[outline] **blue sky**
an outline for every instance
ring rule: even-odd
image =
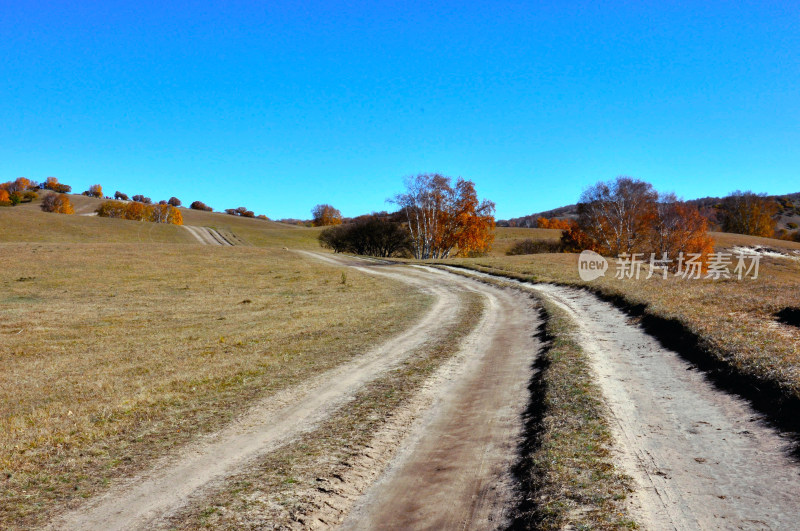
[[[39,181],[52,174],[79,191],[99,182],[108,194],[116,190],[160,199],[175,195],[186,203],[199,199],[218,209],[244,206],[274,218],[308,217],[315,203],[332,203],[349,216],[390,208],[383,200],[402,190],[403,176],[427,171],[473,179],[480,196],[496,201],[498,218],[514,217],[575,202],[583,187],[624,173],[686,198],[725,194],[737,188],[778,194],[800,190],[800,2],[350,2],[140,1],[50,2],[0,0],[0,181],[25,176]]]

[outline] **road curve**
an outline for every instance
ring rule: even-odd
[[[463,347],[468,354],[455,375],[438,387],[438,399],[420,419],[399,454],[382,477],[370,488],[345,520],[343,529],[498,529],[506,526],[515,503],[514,481],[511,474],[521,440],[523,411],[528,401],[527,385],[532,377],[532,366],[541,347],[534,335],[540,321],[528,295],[475,283],[471,288],[485,295],[488,305],[487,317]],[[453,275],[438,271],[441,284],[453,283]]]
[[[548,284],[510,282],[550,299],[570,314],[578,326],[580,344],[589,355],[610,412],[618,462],[635,481],[636,490],[631,497],[630,508],[635,519],[646,529],[797,529],[800,521],[800,466],[790,456],[789,440],[763,422],[760,417],[745,401],[717,389],[698,371],[676,353],[662,346],[618,309],[586,291]],[[474,276],[487,276],[473,271]]]
[[[494,288],[481,287],[474,281],[435,271],[409,267],[364,267],[364,261],[343,261],[324,254],[306,253],[310,257],[327,261],[340,268],[345,263],[362,271],[407,283],[412,288],[427,291],[435,296],[433,307],[417,324],[378,347],[343,365],[257,404],[233,424],[217,433],[207,436],[159,461],[149,470],[120,482],[107,492],[82,506],[53,520],[47,527],[53,529],[89,529],[104,530],[153,528],[229,476],[241,470],[255,459],[312,430],[332,414],[343,407],[362,386],[395,367],[424,344],[440,337],[441,333],[458,319],[461,290],[478,290],[487,295],[487,303],[492,309]],[[489,514],[485,507],[507,507],[492,496],[494,480],[514,453],[516,428],[507,424],[518,414],[511,409],[525,405],[524,393],[531,352],[524,353],[527,357],[493,368],[488,360],[487,342],[480,337],[487,333],[496,338],[503,335],[503,316],[490,311],[485,314],[478,331],[471,334],[465,348],[470,355],[476,347],[479,351],[473,361],[469,355],[464,374],[469,376],[478,395],[500,408],[502,414],[494,419],[486,416],[480,417],[488,426],[477,426],[487,438],[496,427],[503,440],[498,450],[496,439],[486,448],[496,448],[485,455],[469,453],[474,461],[461,469],[475,475],[471,469],[483,470],[480,476],[488,481],[462,481],[468,488],[462,499],[477,516]],[[513,403],[494,404],[497,400],[480,379],[478,373],[505,388],[510,375],[517,382],[505,391]],[[483,407],[479,399],[472,401],[466,400],[441,408],[466,421],[465,414],[451,408],[458,407],[477,412]],[[497,296],[503,307],[513,303],[507,296]],[[457,439],[451,446],[457,450],[460,446]],[[429,444],[421,439],[418,448]],[[481,490],[475,499],[475,489]]]

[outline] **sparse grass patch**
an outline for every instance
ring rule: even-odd
[[[44,244],[0,244],[4,267],[0,275],[0,493],[0,528],[26,528],[39,523],[56,509],[66,508],[104,488],[114,478],[147,467],[153,458],[227,422],[251,402],[346,361],[382,339],[407,327],[430,304],[430,298],[401,284],[349,270],[346,287],[339,284],[341,270],[278,249],[120,244]]]

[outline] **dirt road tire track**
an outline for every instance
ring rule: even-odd
[[[636,490],[630,501],[632,516],[646,529],[795,529],[800,521],[800,465],[790,457],[791,447],[789,439],[764,423],[759,416],[745,401],[717,389],[696,369],[676,353],[662,346],[617,308],[586,291],[560,286],[509,281],[514,284],[548,298],[571,315],[578,326],[580,344],[589,355],[609,410],[618,464],[635,480]],[[478,278],[489,275],[469,272]]]
[[[122,481],[107,492],[84,505],[52,521],[48,527],[54,529],[139,529],[156,527],[167,518],[209,490],[220,486],[226,477],[239,471],[249,462],[312,430],[337,410],[346,405],[361,386],[395,367],[416,349],[437,338],[439,331],[456,320],[459,313],[459,289],[475,290],[476,282],[435,271],[407,268],[397,271],[392,268],[364,267],[362,261],[342,260],[315,253],[306,253],[311,258],[327,261],[337,266],[349,265],[362,271],[405,282],[415,289],[425,290],[437,296],[434,306],[415,326],[377,348],[337,368],[255,405],[234,424],[215,434],[203,437],[196,442],[157,462],[150,470]],[[503,450],[511,450],[503,459],[513,459],[514,440]],[[523,392],[527,376],[523,373],[513,375],[520,381]],[[484,326],[474,338],[475,342],[487,330]],[[486,317],[493,328],[498,321]],[[489,288],[478,288],[489,294]],[[491,496],[483,496],[484,500],[492,500]],[[519,402],[521,407],[525,402],[523,397]]]

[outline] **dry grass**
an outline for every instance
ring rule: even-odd
[[[555,305],[543,300],[546,319],[545,337],[550,343],[540,356],[535,395],[527,419],[530,437],[529,444],[518,470],[526,501],[516,519],[516,527],[527,529],[606,529],[637,528],[636,524],[627,516],[623,501],[630,491],[629,478],[619,473],[613,465],[610,450],[612,443],[605,408],[588,359],[575,339],[575,325],[567,314]]]
[[[537,255],[474,258],[456,260],[449,263],[540,282],[549,282],[589,288],[609,298],[621,297],[627,305],[642,307],[645,314],[668,320],[676,320],[700,339],[702,349],[736,372],[779,385],[788,396],[800,397],[800,329],[779,322],[774,315],[785,307],[798,306],[800,299],[800,261],[780,258],[762,258],[758,280],[689,280],[672,277],[665,280],[658,278],[621,280],[613,278],[613,265],[606,277],[586,283],[577,274],[577,254],[542,254]],[[769,239],[726,234],[717,236],[718,249],[735,245],[766,245],[791,249],[800,248],[798,244]]]
[[[458,351],[463,337],[473,329],[482,315],[483,299],[480,294],[463,292],[464,305],[459,317],[446,331],[442,339],[422,346],[396,369],[370,383],[341,411],[330,418],[315,431],[304,436],[296,442],[270,454],[246,472],[229,479],[219,490],[173,518],[169,527],[180,529],[212,528],[217,529],[282,529],[302,527],[321,502],[318,495],[320,489],[335,491],[341,480],[364,455],[376,452],[371,443],[376,433],[393,418],[395,412],[409,401],[438,367]]]
[[[167,243],[198,244],[197,240],[185,229],[174,225],[150,223],[83,215],[94,212],[104,200],[78,195],[69,195],[77,213],[70,215],[44,213],[40,209],[41,198],[29,204],[0,208],[0,242],[23,242],[122,243]],[[318,248],[317,235],[321,229],[301,227],[263,220],[181,208],[184,224],[214,228],[235,244],[256,246],[302,248]]]
[[[495,241],[489,253],[490,256],[503,256],[517,243],[528,239],[538,241],[549,241],[554,242],[559,241],[562,231],[555,229],[521,228],[501,227],[497,227],[495,231]]]
[[[0,528],[30,527],[56,510],[99,491],[113,478],[147,466],[152,458],[193,438],[197,433],[219,427],[250,402],[352,358],[381,339],[407,326],[429,303],[429,298],[409,290],[406,286],[351,271],[342,285],[340,271],[277,249],[205,247],[186,245],[80,244],[19,244],[0,244],[4,267],[0,275],[0,462]]]

